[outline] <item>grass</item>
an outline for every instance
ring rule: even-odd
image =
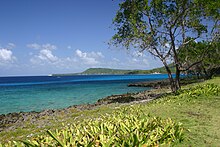
[[[155,117],[159,117],[163,119],[170,118],[176,122],[181,122],[184,129],[184,141],[174,146],[219,146],[220,142],[220,114],[219,116],[220,108],[220,95],[205,94],[195,97],[187,98],[191,96],[188,95],[182,96],[169,95],[165,97],[151,102],[138,104],[128,104],[122,105],[116,104],[100,106],[92,110],[87,110],[81,111],[74,109],[74,108],[67,112],[63,111],[59,112],[56,116],[52,117],[46,116],[38,119],[34,124],[27,122],[14,130],[5,131],[0,133],[0,142],[6,142],[9,140],[17,140],[30,138],[30,136],[34,137],[38,135],[44,135],[48,129],[54,131],[54,128],[62,129],[66,126],[71,125],[73,121],[79,123],[86,119],[97,118],[101,116],[101,115],[110,114],[132,106],[134,108],[140,108],[144,114],[149,116]],[[207,81],[198,85],[203,85],[207,83],[212,83],[220,86],[220,77]],[[198,84],[190,84],[182,88],[187,89],[197,86]]]
[[[167,98],[160,100],[157,102],[153,102],[147,105],[142,104],[145,111],[155,116],[158,116],[164,118],[170,117],[177,122],[181,122],[186,130],[185,131],[185,140],[178,146],[190,146],[188,145],[197,146],[219,146],[220,142],[220,114],[219,116],[220,108],[220,96],[200,96],[190,101],[186,101],[183,99],[179,99]],[[213,83],[220,85],[220,78],[212,80],[208,82]]]

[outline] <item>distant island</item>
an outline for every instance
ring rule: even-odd
[[[114,75],[118,75],[135,74],[162,74],[167,73],[165,68],[163,67],[159,67],[161,68],[156,68],[148,70],[127,70],[119,69],[103,68],[90,68],[80,73],[76,73],[60,74],[52,74],[49,76],[65,76],[82,75],[107,75],[109,74]],[[174,67],[171,66],[173,65],[170,65],[172,70],[173,73],[174,71]]]

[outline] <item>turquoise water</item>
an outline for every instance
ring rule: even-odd
[[[129,92],[136,92],[150,89],[149,88],[131,87],[127,87],[127,84],[134,82],[167,78],[167,75],[160,74],[162,75],[97,75],[89,76],[81,75],[83,76],[60,77],[41,76],[31,77],[0,77],[0,114],[5,114],[15,112],[20,112],[41,111],[47,109],[56,109],[65,108],[72,105],[94,103],[99,99],[113,94],[121,94]]]

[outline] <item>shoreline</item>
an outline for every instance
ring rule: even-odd
[[[5,114],[1,114],[0,117],[0,132],[5,131],[9,131],[17,128],[23,125],[23,123],[30,121],[32,123],[33,123],[37,122],[40,118],[49,116],[50,117],[54,118],[59,115],[64,113],[65,114],[74,113],[73,111],[77,110],[78,111],[91,110],[101,106],[113,104],[121,104],[138,103],[151,101],[158,98],[162,96],[163,94],[155,92],[154,89],[150,89],[152,90],[148,90],[140,92],[134,93],[130,93],[115,95],[108,96],[100,99],[96,102],[92,104],[88,104],[74,105],[61,109],[49,109],[38,112],[34,111],[28,112],[17,112]]]
[[[31,123],[35,123],[36,122],[38,118],[45,117],[45,116],[54,117],[59,116],[60,113],[72,113],[72,110],[76,110],[80,111],[96,109],[95,108],[100,106],[107,105],[106,106],[114,103],[127,104],[135,102],[135,103],[142,102],[150,101],[158,98],[163,95],[161,94],[153,94],[155,93],[152,88],[152,90],[149,90],[135,93],[131,93],[116,95],[107,96],[107,97],[100,99],[96,102],[92,104],[73,105],[66,108],[60,109],[51,109],[45,110],[38,112],[34,111],[30,112],[17,112],[5,114],[1,114],[0,117],[0,132],[14,129],[18,127],[23,123],[29,121],[31,121]]]
[[[74,113],[71,111],[75,110],[82,111],[95,109],[95,108],[100,106],[119,103],[120,104],[138,103],[151,101],[155,99],[159,98],[169,91],[168,87],[170,82],[166,79],[164,80],[146,81],[135,83],[128,84],[128,86],[145,87],[152,87],[152,89],[150,90],[146,90],[141,92],[131,93],[122,94],[116,95],[112,95],[102,98],[91,104],[87,104],[73,105],[66,108],[58,109],[49,109],[38,112],[34,111],[28,112],[17,112],[5,114],[1,114],[0,117],[0,132],[7,130],[10,130],[16,128],[21,124],[25,122],[30,121],[33,123],[37,121],[37,119],[43,117],[48,116],[55,117],[59,115],[61,113]],[[184,85],[187,84],[191,83],[195,83],[195,81],[186,80]],[[158,91],[158,89],[162,89],[162,88],[166,90],[164,91]]]

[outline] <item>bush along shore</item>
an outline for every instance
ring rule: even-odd
[[[220,77],[215,79],[195,86],[188,85],[175,94],[169,92],[169,89],[158,89],[154,90],[128,94],[110,96],[99,100],[94,104],[72,106],[68,108],[60,110],[47,110],[40,112],[14,113],[4,115],[0,115],[0,126],[1,130],[0,135],[0,146],[87,146],[139,146],[143,145],[148,146],[156,146],[161,144],[172,145],[191,145],[195,146],[202,145],[218,145],[220,138],[219,130],[220,116],[218,115],[220,102],[219,93]]]

